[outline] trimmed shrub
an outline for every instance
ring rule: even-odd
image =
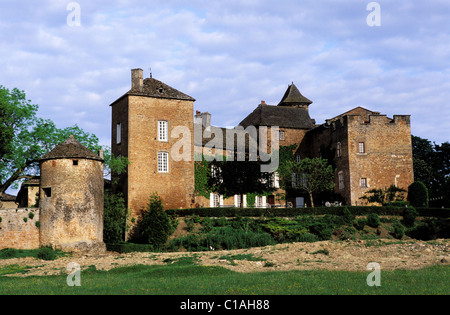
[[[414,207],[409,207],[404,209],[403,219],[402,223],[407,227],[411,227],[414,226],[415,221],[417,216],[418,216],[418,213]]]
[[[427,208],[429,204],[429,201],[428,190],[424,183],[423,183],[419,181],[414,181],[408,188],[408,200],[413,207],[422,207]]]
[[[342,211],[342,217],[343,219],[345,224],[350,225],[354,223],[355,219],[355,215],[351,213],[351,211],[346,207],[344,207]]]
[[[157,193],[155,193],[150,196],[147,208],[142,211],[142,215],[141,219],[139,223],[140,236],[140,240],[145,243],[152,245],[156,249],[160,249],[166,242],[172,230],[171,222],[167,214],[164,210],[161,199]]]
[[[380,219],[378,215],[374,213],[371,213],[367,215],[367,225],[371,227],[376,228],[381,224]]]
[[[402,239],[405,233],[405,227],[399,222],[401,221],[395,220],[392,226],[392,231],[391,233],[394,238],[398,239]]]
[[[359,231],[362,231],[367,223],[367,220],[362,218],[358,219],[357,219],[355,224],[354,224],[356,229]]]

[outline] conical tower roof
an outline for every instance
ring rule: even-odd
[[[103,161],[103,159],[84,146],[75,139],[72,134],[70,137],[60,144],[58,145],[52,150],[43,156],[41,157],[40,161],[52,159],[77,158],[89,159]]]
[[[279,106],[293,106],[304,105],[308,106],[313,103],[312,102],[312,101],[302,95],[296,86],[292,83],[293,84],[289,85],[282,99],[278,105]]]

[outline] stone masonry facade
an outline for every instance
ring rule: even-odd
[[[209,127],[222,129],[222,135],[227,129],[211,126],[211,114],[197,112],[195,117],[202,120],[194,121],[194,104],[195,99],[151,77],[144,79],[141,69],[132,69],[131,90],[111,104],[112,112],[112,152],[116,155],[127,157],[131,162],[126,173],[116,175],[114,179],[118,181],[113,190],[124,193],[128,206],[132,210],[133,216],[137,216],[146,205],[150,194],[157,192],[162,198],[165,208],[187,208],[199,205],[208,207],[215,203],[205,198],[195,196],[194,185],[194,166],[193,151],[197,152],[199,146],[206,149],[207,143],[204,139],[194,144],[194,130],[198,130],[195,123],[203,125],[202,132]],[[360,205],[364,203],[360,198],[368,190],[374,188],[385,188],[391,185],[406,189],[413,181],[412,153],[410,119],[410,115],[396,115],[391,118],[361,107],[357,107],[318,125],[309,115],[309,106],[313,103],[301,94],[293,83],[288,89],[278,105],[267,105],[264,101],[238,125],[244,128],[254,126],[258,129],[266,126],[269,140],[271,127],[275,126],[279,128],[279,146],[296,145],[295,155],[300,159],[307,157],[320,157],[329,159],[336,171],[334,194],[346,205]],[[286,204],[274,196],[265,196],[263,206],[278,206]],[[222,206],[237,205],[236,196],[223,200],[221,196],[216,196]],[[289,196],[295,208],[298,197],[303,197],[308,204],[307,195]],[[179,144],[180,137],[184,137],[188,144],[174,149],[174,145]],[[173,157],[182,151],[186,159],[180,160]],[[161,139],[161,133],[167,133],[166,138]],[[217,147],[210,152],[217,152]]]

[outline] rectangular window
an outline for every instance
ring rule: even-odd
[[[359,142],[359,151],[357,152],[361,153],[365,153],[365,143],[363,142]]]
[[[258,208],[262,208],[263,204],[262,196],[256,196],[255,199],[255,206]]]
[[[341,157],[341,143],[339,142],[338,141],[336,149],[337,155],[337,157]]]
[[[158,141],[168,141],[168,122],[166,121],[158,121]]]
[[[121,142],[121,125],[123,124],[119,123],[118,123],[116,127],[116,144],[120,144]]]
[[[296,162],[299,163],[301,162],[301,156],[300,155],[296,155]]]
[[[78,160],[73,160],[73,164],[74,166],[78,166]]]
[[[49,187],[47,188],[43,188],[44,197],[50,198],[51,196],[51,188]]]
[[[211,203],[212,203],[211,206],[215,208],[218,207],[220,207],[220,195],[216,193],[212,193],[210,197],[212,198]]]
[[[367,188],[367,178],[361,178],[361,188]]]
[[[342,171],[341,170],[338,174],[338,177],[339,189],[342,190],[345,188],[344,183],[344,175]]]
[[[283,131],[279,131],[279,139],[277,140],[285,140],[285,132]]]
[[[280,188],[279,179],[279,174],[280,173],[276,172],[274,173],[273,174],[273,188]]]
[[[158,172],[161,173],[168,173],[169,171],[169,156],[168,152],[158,152]]]

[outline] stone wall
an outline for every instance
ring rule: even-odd
[[[146,207],[150,194],[157,192],[162,199],[165,209],[188,208],[194,203],[194,179],[193,138],[194,134],[193,123],[193,101],[188,101],[140,96],[128,96],[127,99],[114,104],[112,116],[113,126],[112,131],[113,145],[112,149],[115,154],[120,154],[127,157],[131,163],[128,167],[127,173],[122,177],[114,190],[123,192],[127,200],[128,207],[132,209],[132,217],[138,217],[142,209]],[[158,152],[169,152],[169,173],[158,173]],[[168,121],[169,140],[162,142],[157,140],[158,121]],[[121,144],[115,144],[116,135],[115,131],[117,122],[123,123]],[[186,152],[190,150],[186,160],[175,160],[173,154]],[[180,135],[173,129],[180,126],[184,127],[188,134]],[[186,141],[186,146],[176,148],[182,138]]]
[[[40,247],[39,238],[39,229],[36,225],[36,222],[39,222],[39,216],[40,212],[38,208],[19,208],[17,209],[12,209],[0,210],[0,216],[1,220],[0,225],[0,249],[8,248],[23,249],[35,249]]]

